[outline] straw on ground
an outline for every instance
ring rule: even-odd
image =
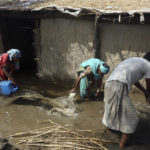
[[[82,133],[89,132],[93,132],[90,130],[70,130],[56,123],[51,120],[48,120],[49,124],[49,126],[44,128],[37,129],[32,131],[24,132],[9,136],[10,137],[14,137],[16,142],[16,144],[23,144],[28,146],[43,147],[48,148],[46,149],[64,150],[68,150],[66,149],[73,150],[108,150],[104,145],[107,143],[116,143],[114,142],[97,138],[84,136],[84,134]]]

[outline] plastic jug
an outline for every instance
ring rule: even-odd
[[[18,90],[18,86],[15,85],[11,82],[13,81],[1,81],[0,84],[0,94],[5,95],[9,95],[17,91]]]

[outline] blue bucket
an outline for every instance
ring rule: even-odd
[[[0,94],[5,95],[10,95],[18,90],[18,86],[15,85],[11,82],[13,81],[1,81],[0,84]]]

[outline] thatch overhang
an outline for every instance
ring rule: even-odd
[[[53,16],[63,16],[67,17],[88,18],[92,18],[96,15],[100,16],[100,21],[102,22],[123,23],[142,23],[149,24],[150,22],[150,8],[135,9],[130,10],[126,9],[120,10],[120,9],[116,4],[115,7],[109,6],[104,7],[104,6],[99,8],[95,6],[96,7],[83,7],[86,6],[81,3],[81,7],[75,8],[77,7],[67,6],[62,6],[56,5],[52,3],[53,1],[47,0],[33,0],[35,1],[29,0],[0,0],[0,16],[3,17],[10,17],[37,18]],[[54,0],[56,4],[58,3]],[[87,6],[91,6],[89,5],[87,5]],[[76,5],[79,6],[80,6],[80,5]]]

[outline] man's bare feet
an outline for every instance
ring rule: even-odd
[[[125,146],[127,143],[129,139],[130,135],[131,134],[128,134],[122,133],[122,137],[120,143],[119,144],[120,148],[126,147]]]
[[[106,128],[106,131],[110,131],[110,129],[108,128]]]

